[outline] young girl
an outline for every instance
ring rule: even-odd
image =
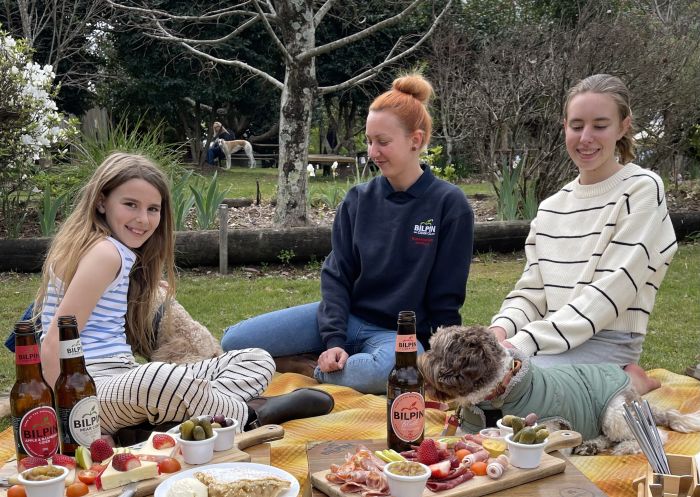
[[[534,356],[532,361],[541,366],[569,363],[615,363],[628,366],[628,372],[644,373],[637,364],[657,292],[677,247],[675,235],[668,213],[662,181],[657,175],[630,162],[635,157],[629,92],[620,79],[600,73],[582,80],[569,91],[565,105],[564,125],[567,151],[579,171],[578,177],[540,205],[525,245],[527,261],[523,274],[492,321],[491,329],[504,344]],[[648,388],[657,384],[649,379]]]
[[[47,383],[54,385],[59,372],[57,315],[76,315],[88,371],[96,382],[102,432],[112,434],[121,428],[137,425],[145,421],[156,424],[182,420],[198,414],[219,414],[236,419],[242,428],[259,416],[245,403],[258,396],[267,386],[276,367],[268,352],[255,348],[233,351],[211,359],[184,365],[156,362],[139,365],[134,358],[134,351],[149,357],[156,343],[152,322],[162,276],[167,280],[166,297],[171,299],[174,289],[174,238],[170,196],[167,178],[154,164],[144,157],[122,153],[112,153],[97,169],[81,192],[75,209],[62,225],[52,243],[43,268],[43,281],[37,296],[35,308],[39,309],[42,328],[41,361]]]
[[[365,393],[385,393],[388,374],[394,365],[397,315],[402,310],[415,310],[420,353],[436,326],[462,323],[459,310],[464,301],[473,240],[473,214],[465,196],[459,188],[433,176],[429,167],[420,164],[420,155],[429,142],[433,122],[425,106],[433,91],[428,81],[415,74],[394,80],[392,89],[374,99],[365,124],[369,155],[383,175],[352,188],[338,208],[332,231],[332,251],[323,264],[321,275],[322,301],[258,316],[230,327],[221,341],[224,350],[258,345],[276,357],[307,353],[320,353],[314,375],[318,381],[348,386]]]

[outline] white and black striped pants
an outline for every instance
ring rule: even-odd
[[[166,422],[182,421],[194,415],[219,414],[238,420],[240,428],[246,425],[248,414],[247,401],[260,395],[267,387],[275,370],[275,364],[270,354],[261,349],[251,348],[227,352],[218,357],[190,364],[175,364],[160,362],[138,364],[131,355],[127,354],[112,357],[86,360],[87,369],[95,381],[100,405],[101,432],[112,434],[121,428],[137,425],[145,421],[155,425]]]

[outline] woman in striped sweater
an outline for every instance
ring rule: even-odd
[[[583,79],[569,91],[565,105],[564,123],[567,152],[579,171],[578,177],[540,204],[525,244],[527,262],[523,274],[492,320],[491,330],[506,347],[513,347],[531,356],[534,363],[545,367],[558,364],[616,363],[627,367],[628,371],[642,375],[644,371],[637,365],[657,292],[677,247],[675,235],[668,213],[662,181],[657,175],[632,163],[634,148],[629,92],[620,79],[611,75],[599,74]],[[652,389],[657,384],[649,379],[647,386]]]

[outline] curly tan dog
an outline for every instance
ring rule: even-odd
[[[498,417],[508,414],[522,416],[535,411],[543,422],[551,422],[581,433],[584,443],[574,451],[579,454],[592,455],[615,443],[613,454],[638,453],[640,449],[623,416],[623,404],[638,397],[629,376],[616,364],[565,365],[540,369],[515,349],[505,349],[488,329],[478,326],[466,327],[454,326],[439,329],[430,340],[431,349],[418,357],[418,366],[426,381],[426,395],[442,401],[457,399],[462,406],[461,426],[464,431],[474,432],[486,426],[487,414],[496,410]],[[679,432],[700,432],[700,413],[682,414],[675,410],[651,407],[657,424]]]

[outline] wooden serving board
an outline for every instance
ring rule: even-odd
[[[231,462],[251,462],[251,456],[242,449],[267,442],[284,438],[284,429],[278,425],[266,425],[244,433],[236,433],[234,447],[228,451],[214,452],[214,457],[208,464]],[[158,485],[173,474],[164,474],[156,478],[140,481],[135,497],[151,496]],[[94,485],[89,485],[90,496],[105,497],[118,497],[122,492],[122,487],[98,492]],[[12,459],[0,471],[0,477],[9,477],[17,474],[16,460]],[[195,467],[184,462],[180,454],[177,457],[181,464],[183,471]],[[0,497],[6,497],[7,488],[0,488]]]
[[[510,466],[499,480],[493,480],[486,476],[476,476],[454,488],[438,493],[434,493],[427,489],[423,492],[423,497],[430,497],[436,495],[444,497],[479,497],[563,472],[566,466],[566,460],[544,453],[541,462],[537,468],[524,470]],[[581,443],[581,435],[571,431],[558,431],[551,434],[545,450],[549,452],[563,448],[572,447]],[[329,469],[311,473],[311,484],[329,497],[352,497],[356,494],[350,494],[340,491],[340,486],[327,481],[325,477]],[[343,456],[348,452],[354,452],[357,445],[339,441],[330,443],[337,446],[325,446],[324,451],[331,453],[335,451],[341,452]]]

